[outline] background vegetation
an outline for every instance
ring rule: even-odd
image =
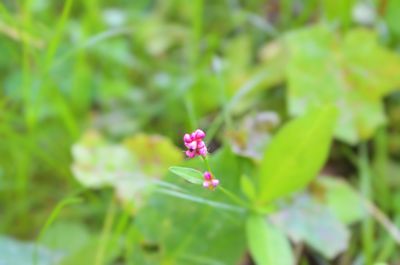
[[[293,256],[288,264],[400,264],[400,22],[400,2],[396,0],[344,0],[330,1],[308,0],[219,0],[98,0],[76,1],[27,0],[21,1],[3,0],[0,4],[0,213],[0,265],[19,264],[179,264],[280,264],[282,256]],[[168,171],[169,166],[182,165],[202,169],[201,160],[184,160],[182,135],[202,127],[207,133],[206,142],[211,152],[211,167],[223,185],[244,200],[250,200],[260,186],[265,202],[278,198],[267,220],[291,241],[290,254],[268,250],[269,261],[250,257],[247,244],[244,212],[217,190],[213,192],[189,184]],[[333,130],[333,140],[326,163],[324,152],[317,151],[326,144],[308,135],[304,126],[275,142],[273,155],[267,155],[269,144],[279,130],[294,118],[310,113],[322,113],[325,106],[336,106],[338,114]],[[267,177],[274,165],[287,165],[288,171],[275,183]],[[291,190],[290,185],[303,175],[314,180],[303,190]],[[311,161],[324,165],[318,176],[302,171]],[[295,156],[290,147],[303,143],[302,151]],[[257,171],[266,180],[259,183],[253,178]],[[318,121],[315,126],[325,128],[331,123]],[[285,156],[292,162],[283,163]]]

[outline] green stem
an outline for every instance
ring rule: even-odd
[[[95,265],[100,265],[104,264],[104,258],[107,247],[111,232],[116,212],[116,199],[114,195],[113,196],[109,206],[106,214],[102,230],[99,244],[97,250],[95,258]]]
[[[220,185],[217,188],[221,191],[229,198],[234,202],[248,209],[251,209],[254,208],[239,197],[234,194],[228,190],[224,188]]]
[[[206,156],[207,157],[202,157],[204,162],[206,166],[208,171],[211,173],[212,173],[211,168],[209,164],[208,157]]]
[[[371,199],[372,197],[370,167],[369,169],[368,147],[366,143],[361,143],[358,156],[358,171],[360,179],[360,188],[362,193],[366,198]],[[361,232],[362,230],[362,243],[365,261],[365,264],[369,265],[373,263],[374,239],[374,224],[372,218],[366,218],[362,223]]]
[[[80,203],[82,202],[82,199],[78,197],[68,197],[59,202],[51,213],[49,217],[47,218],[46,222],[40,231],[38,236],[35,242],[35,247],[33,253],[33,264],[38,264],[38,245],[44,235],[50,226],[56,219],[60,213],[63,208],[69,205]]]
[[[219,185],[217,188],[221,191],[229,198],[234,202],[248,209],[252,209],[253,207],[237,196],[233,193]],[[208,171],[213,175],[211,169],[208,159],[207,155],[206,157],[202,158],[204,162]]]

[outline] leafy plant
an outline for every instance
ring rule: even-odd
[[[258,172],[253,181],[258,184],[257,192],[254,193],[253,182],[246,177],[242,177],[242,189],[250,200],[244,201],[233,192],[223,187],[223,181],[213,188],[222,193],[233,202],[239,206],[244,207],[248,210],[246,225],[246,230],[248,246],[253,257],[259,265],[279,264],[286,265],[294,264],[294,259],[288,239],[272,224],[265,219],[265,215],[274,210],[273,204],[277,199],[286,197],[303,188],[316,176],[323,165],[328,155],[335,125],[337,112],[334,107],[327,106],[316,112],[311,112],[299,118],[294,119],[283,126],[271,142],[266,150]],[[173,167],[169,170],[175,174],[194,184],[203,184],[208,181],[205,175],[203,181],[201,172],[189,168]],[[206,166],[210,173],[211,169],[207,162],[207,157],[205,157]]]

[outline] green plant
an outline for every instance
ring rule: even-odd
[[[220,191],[237,205],[247,209],[246,231],[248,244],[253,259],[260,265],[278,264],[287,265],[294,264],[294,259],[289,241],[283,233],[272,225],[265,217],[275,211],[274,202],[279,199],[289,196],[305,187],[318,173],[324,164],[328,156],[332,139],[337,116],[336,108],[328,106],[288,122],[277,134],[267,148],[258,171],[252,178],[242,177],[242,190],[247,197],[245,201],[228,189],[224,188],[222,182],[215,186],[216,192]],[[206,183],[202,173],[191,168],[171,167],[170,171],[191,183],[196,184]],[[206,168],[211,172],[205,156]]]

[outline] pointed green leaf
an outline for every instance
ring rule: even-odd
[[[183,178],[187,181],[194,184],[202,184],[203,182],[203,174],[199,171],[191,168],[181,167],[173,166],[175,167],[170,167],[169,170],[170,171],[178,176]]]
[[[256,198],[256,190],[252,181],[248,176],[244,175],[242,175],[240,181],[241,190],[248,199],[253,200]]]
[[[258,215],[248,217],[246,224],[246,229],[248,245],[251,255],[257,265],[294,265],[295,263],[293,253],[289,241],[283,233],[265,220],[265,218]]]
[[[332,107],[325,107],[309,113],[304,116],[291,121],[278,132],[266,150],[258,176],[259,188],[259,195],[258,199],[264,204],[280,197],[285,196],[304,187],[316,176],[323,165],[328,155],[332,138],[333,131],[336,119],[336,109]]]

